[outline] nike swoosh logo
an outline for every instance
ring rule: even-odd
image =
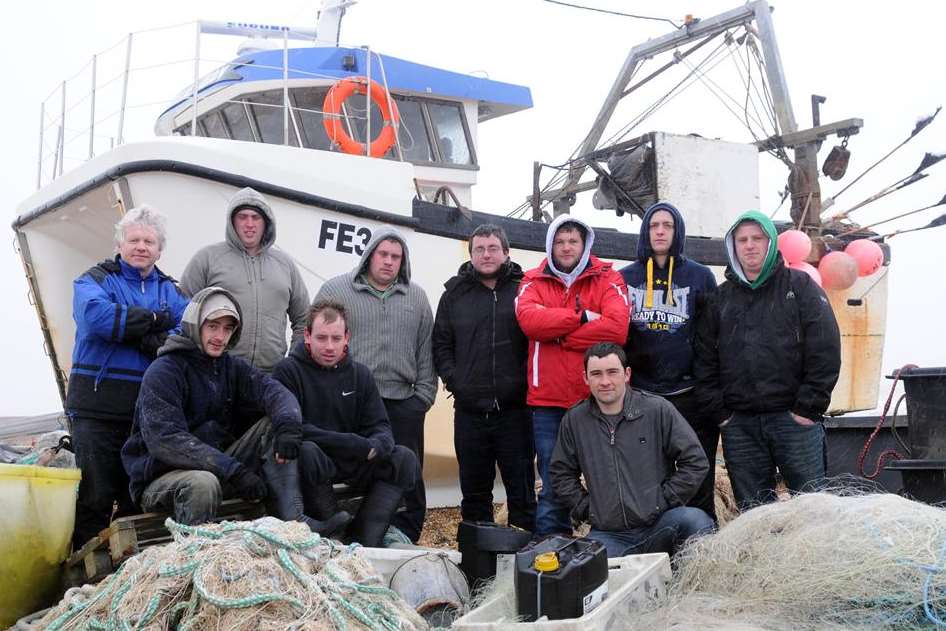
[[[344,397],[346,397],[350,395],[355,393],[355,391],[344,392],[343,390],[342,395]]]

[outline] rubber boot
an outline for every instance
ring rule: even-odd
[[[379,547],[390,523],[400,505],[404,492],[402,488],[386,482],[376,481],[364,499],[348,531],[349,538],[367,547]]]
[[[331,483],[324,483],[313,487],[303,486],[303,498],[305,513],[319,520],[324,520],[331,524],[340,523],[333,531],[333,534],[340,534],[349,525],[354,517],[346,511],[339,510],[338,502]]]
[[[338,513],[325,520],[317,520],[303,513],[304,503],[301,488],[299,469],[296,460],[281,464],[277,464],[271,460],[265,458],[262,469],[269,493],[268,502],[269,511],[276,517],[285,521],[299,521],[304,523],[314,532],[326,537],[332,537],[341,534],[352,520],[351,516],[346,512]]]
[[[304,486],[303,492],[304,508],[306,513],[320,519],[327,519],[340,512],[337,499],[331,483],[323,483],[312,487],[308,486]]]

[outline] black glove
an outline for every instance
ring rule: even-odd
[[[144,335],[139,344],[139,349],[143,354],[151,359],[156,358],[158,349],[164,344],[168,336],[167,332],[152,332]]]
[[[590,495],[585,495],[572,509],[569,515],[573,525],[577,527],[588,521],[590,509]]]
[[[153,312],[153,322],[150,328],[150,331],[155,332],[163,332],[172,329],[176,324],[174,319],[169,310],[165,309],[163,310]]]
[[[301,424],[292,424],[290,425],[284,425],[275,431],[274,438],[274,451],[277,456],[286,460],[294,460],[298,458],[303,435]]]
[[[233,488],[240,497],[247,500],[263,500],[267,495],[267,488],[262,479],[250,470],[245,468],[240,468],[236,474],[231,477],[230,483]]]

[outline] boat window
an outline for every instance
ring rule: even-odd
[[[304,144],[308,148],[326,150],[330,149],[331,144],[325,131],[323,123],[322,111],[325,97],[328,90],[327,86],[320,88],[298,88],[291,91],[291,97],[295,105],[295,110]]]
[[[269,144],[283,144],[283,124],[284,120],[283,99],[283,93],[281,89],[249,95],[246,100],[249,105],[262,141]],[[289,139],[291,145],[298,147],[298,140],[290,120]]]
[[[205,135],[214,138],[229,138],[228,134],[222,118],[218,112],[212,112],[200,118],[204,126]]]
[[[416,163],[433,161],[433,154],[420,102],[396,96],[394,98],[400,114],[399,141],[404,160]],[[396,157],[396,151],[393,147],[389,155]]]
[[[232,102],[227,104],[219,111],[229,130],[231,139],[245,141],[254,141],[256,140],[253,134],[244,106],[242,102]]]
[[[460,105],[443,103],[428,102],[427,105],[441,157],[441,161],[454,164],[469,165],[473,163]]]

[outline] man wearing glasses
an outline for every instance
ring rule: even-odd
[[[523,274],[519,265],[509,260],[509,244],[504,230],[497,225],[485,224],[474,229],[469,241],[471,260],[460,267],[456,276],[447,281],[436,314],[433,332],[433,352],[436,371],[454,398],[455,417],[454,438],[462,494],[461,515],[465,521],[494,521],[492,489],[498,464],[508,500],[509,525],[533,531],[536,507],[531,416],[526,404],[526,364],[528,341],[519,327],[515,313],[515,300]]]

